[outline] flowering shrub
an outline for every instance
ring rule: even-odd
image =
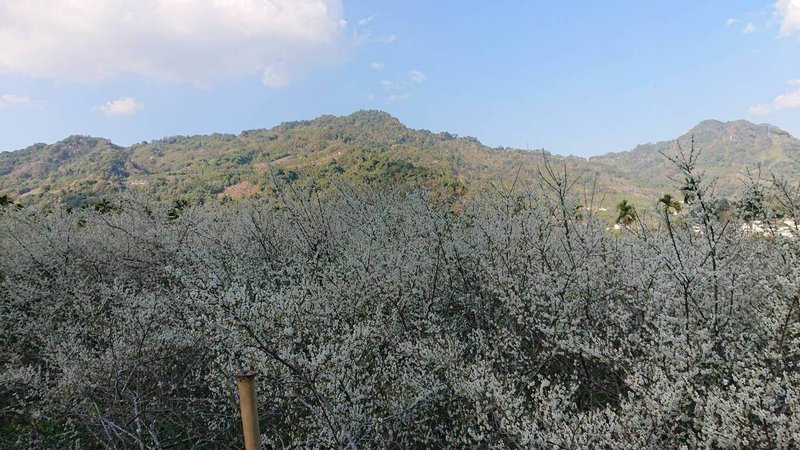
[[[732,447],[795,448],[800,445],[800,240],[783,236],[767,239],[744,233],[734,214],[724,218],[713,212],[713,194],[690,163],[683,168],[693,185],[691,211],[677,216],[658,203],[638,221],[616,232],[590,213],[581,215],[567,176],[547,169],[539,186],[485,194],[454,213],[434,205],[424,193],[370,192],[344,187],[333,198],[287,194],[278,199],[174,209],[139,198],[116,199],[113,208],[70,211],[5,208],[0,219],[0,446],[85,447],[227,447],[241,438],[233,373],[256,368],[262,438],[270,447],[524,447],[603,448]],[[775,183],[782,202],[800,204],[788,184]]]

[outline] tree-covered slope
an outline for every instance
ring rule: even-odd
[[[360,111],[344,117],[323,116],[314,120],[284,123],[271,129],[245,131],[238,135],[220,134],[197,136],[177,136],[120,148],[103,139],[75,136],[51,145],[38,144],[23,150],[0,154],[0,193],[7,194],[17,201],[47,203],[66,202],[76,207],[125,189],[141,190],[165,199],[180,197],[190,199],[254,196],[268,193],[277,181],[303,185],[315,184],[326,190],[334,179],[382,186],[421,187],[449,197],[466,195],[485,186],[528,182],[536,173],[543,153],[508,149],[492,149],[471,138],[408,128],[387,113],[376,111]],[[566,163],[572,172],[588,181],[594,168],[581,158],[550,156],[559,164]]]
[[[487,147],[474,138],[407,128],[388,113],[377,111],[359,111],[345,117],[324,116],[308,121],[288,122],[275,127],[232,134],[177,136],[121,148],[104,139],[74,136],[51,145],[39,144],[14,152],[0,153],[0,192],[21,203],[85,205],[124,190],[139,190],[166,200],[180,198],[192,201],[207,198],[232,199],[269,194],[277,182],[305,186],[314,185],[326,191],[336,179],[379,186],[422,187],[446,199],[467,196],[490,186],[531,183],[538,175],[544,152]],[[722,191],[729,194],[739,186],[742,173],[760,163],[765,169],[780,171],[795,179],[800,172],[800,142],[782,130],[766,125],[755,125],[745,121],[729,122],[705,121],[678,140],[688,147],[692,134],[703,153],[701,164],[711,175],[719,177]],[[596,187],[608,204],[624,197],[640,201],[670,189],[670,165],[659,152],[675,152],[675,141],[643,145],[627,152],[615,153],[589,159],[548,155],[557,167],[565,166],[588,192],[598,174]]]
[[[640,145],[629,151],[593,157],[590,161],[616,167],[630,176],[632,183],[643,189],[665,190],[670,186],[670,178],[676,176],[676,169],[661,153],[672,155],[679,151],[679,144],[686,152],[691,148],[693,138],[695,147],[701,151],[698,163],[706,172],[707,176],[716,178],[720,193],[730,195],[741,187],[741,179],[748,169],[755,170],[760,166],[764,173],[772,172],[796,179],[800,177],[800,141],[787,132],[769,124],[756,124],[743,120],[727,122],[708,120],[702,122],[676,140]]]
[[[31,199],[46,199],[50,201],[70,203],[90,192],[109,192],[119,190],[130,175],[139,171],[131,162],[127,150],[104,139],[81,136],[72,136],[51,145],[39,144],[14,152],[0,153],[0,192],[20,201]]]

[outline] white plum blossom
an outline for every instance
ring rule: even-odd
[[[369,448],[399,447],[562,448],[798,448],[800,432],[800,240],[778,235],[769,239],[744,232],[736,214],[721,214],[711,191],[695,171],[693,154],[674,158],[692,187],[684,191],[691,201],[678,216],[655,204],[650,218],[615,232],[592,212],[596,207],[581,208],[558,170],[545,170],[540,186],[480,196],[456,213],[439,206],[425,193],[370,192],[343,186],[335,196],[281,194],[278,198],[184,208],[178,216],[167,207],[140,197],[119,197],[110,211],[5,207],[0,213],[0,361],[0,446],[72,447],[93,444],[106,447],[229,447],[241,441],[233,373],[256,369],[262,439],[270,447]],[[791,184],[776,180],[755,191],[797,218],[800,197]]]

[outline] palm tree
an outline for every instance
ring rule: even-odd
[[[616,220],[616,223],[627,227],[632,223],[637,220],[637,214],[634,206],[626,201],[628,200],[622,200],[617,206],[618,216]]]
[[[105,198],[103,198],[94,204],[94,209],[99,212],[105,214],[114,211],[115,209],[114,205],[110,201]]]
[[[676,213],[681,211],[681,204],[669,194],[666,194],[658,201],[664,208],[665,213],[669,213],[670,208],[676,212]]]

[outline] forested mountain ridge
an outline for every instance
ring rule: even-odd
[[[397,119],[382,111],[359,111],[347,116],[322,116],[314,120],[283,123],[271,129],[250,130],[242,133],[171,137],[121,148],[102,138],[74,136],[50,145],[37,144],[22,150],[0,153],[0,192],[21,203],[62,203],[78,207],[125,190],[141,190],[163,199],[243,198],[269,193],[277,181],[306,186],[313,184],[324,190],[336,179],[381,186],[421,187],[447,197],[467,196],[490,185],[527,184],[538,176],[538,168],[546,154],[555,165],[565,165],[584,187],[598,174],[598,187],[610,201],[623,197],[645,199],[671,188],[669,162],[658,152],[675,153],[676,140],[642,145],[632,150],[585,159],[507,148],[489,148],[474,138],[407,128]],[[677,140],[688,148],[692,135],[703,152],[701,163],[709,174],[720,178],[720,188],[726,194],[734,191],[746,169],[761,164],[764,169],[776,170],[796,179],[800,172],[800,142],[784,131],[769,125],[756,125],[746,121],[727,122],[705,121]]]
[[[679,145],[688,151],[693,139],[695,147],[701,149],[698,165],[711,177],[717,178],[721,195],[731,195],[741,184],[741,177],[749,169],[755,172],[760,168],[764,176],[771,172],[796,179],[800,176],[800,141],[787,132],[769,124],[756,124],[743,120],[724,122],[716,120],[705,120],[675,140],[640,145],[630,151],[607,154],[590,158],[590,161],[606,165],[613,165],[629,175],[633,184],[644,189],[667,189],[670,177],[677,175],[677,170],[661,153],[676,154]]]

